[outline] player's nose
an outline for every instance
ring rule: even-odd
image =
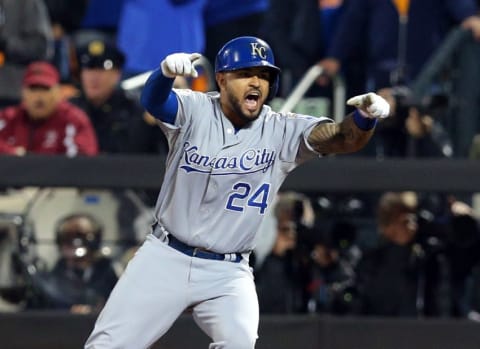
[[[252,74],[250,78],[250,84],[255,86],[259,86],[260,84],[260,76],[256,74]]]

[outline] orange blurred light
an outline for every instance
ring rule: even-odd
[[[191,82],[191,89],[195,91],[208,92],[208,81],[207,77],[203,74],[201,74]]]
[[[410,0],[393,0],[393,2],[398,12],[401,17],[409,15],[408,14],[410,4]]]

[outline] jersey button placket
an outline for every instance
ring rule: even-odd
[[[226,128],[224,130],[225,142],[224,146],[230,146],[235,145],[239,143],[239,140],[237,135],[235,132],[234,128],[231,126],[226,126]]]
[[[204,205],[202,209],[202,212],[207,213],[209,212],[208,205],[208,203],[215,199],[217,197],[218,193],[218,185],[216,180],[214,176],[211,176],[207,185],[207,188],[205,197],[203,203]]]

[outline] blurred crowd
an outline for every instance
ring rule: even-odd
[[[250,0],[239,3],[227,0],[36,0],[1,0],[0,8],[0,119],[4,125],[0,130],[0,153],[22,155],[29,152],[64,154],[71,156],[105,153],[165,153],[168,147],[153,118],[139,106],[138,97],[142,87],[142,79],[131,81],[156,69],[163,58],[172,52],[201,52],[204,57],[199,78],[176,82],[177,86],[201,90],[216,89],[211,67],[217,52],[226,41],[239,35],[254,35],[265,39],[274,49],[277,64],[282,70],[278,100],[271,105],[281,105],[310,68],[317,65],[322,72],[305,93],[305,98],[320,98],[329,106],[322,111],[332,116],[334,110],[331,101],[341,80],[347,98],[368,91],[375,91],[388,99],[392,106],[392,116],[380,124],[373,140],[359,155],[377,157],[476,157],[480,127],[478,120],[480,92],[476,82],[480,74],[478,67],[480,30],[479,6],[477,0],[393,0],[379,2],[371,0]],[[49,82],[32,81],[25,74],[42,74],[28,65],[41,63],[51,65]],[[76,125],[67,136],[60,131],[61,124],[74,119]],[[58,138],[44,141],[45,133]],[[57,145],[68,140],[70,147]],[[27,137],[32,128],[40,130]]]
[[[211,67],[222,44],[239,35],[254,35],[265,39],[273,48],[277,65],[282,69],[277,104],[286,99],[312,66],[321,67],[321,73],[305,94],[305,98],[331,101],[338,87],[335,81],[342,81],[348,97],[374,90],[390,102],[392,116],[379,124],[372,142],[358,155],[379,158],[479,158],[480,150],[480,1],[469,0],[89,0],[0,0],[0,154],[11,156],[34,154],[64,155],[70,157],[106,154],[138,154],[165,155],[169,147],[154,118],[141,107],[139,100],[144,75],[157,68],[164,57],[173,52],[202,52],[198,78],[175,81],[176,87],[207,91],[215,88]],[[262,313],[317,313],[370,315],[466,317],[480,321],[480,235],[472,203],[453,196],[432,193],[388,192],[362,197],[329,197],[316,193],[281,193],[260,231],[258,246],[251,256]],[[85,205],[56,204],[57,213],[48,224],[33,223],[4,209],[20,196],[19,189],[2,188],[0,199],[0,312],[36,309],[65,309],[79,314],[99,309],[147,231],[151,217],[152,193],[126,191],[87,193],[77,191],[69,199]],[[115,213],[107,219],[104,211],[84,207],[103,200],[113,203]],[[46,241],[53,246],[55,259],[49,260],[36,250]],[[19,212],[31,209],[31,195]],[[332,115],[332,102],[327,110]]]
[[[452,195],[408,192],[382,192],[370,198],[371,202],[357,196],[323,195],[286,191],[279,193],[259,230],[257,248],[250,254],[250,264],[253,269],[261,314],[318,314],[423,318],[427,317],[460,318],[480,321],[480,228],[471,206]],[[99,311],[147,232],[148,222],[139,225],[141,233],[123,232],[111,237],[112,226],[104,206],[89,210],[66,211],[54,219],[49,232],[37,230],[46,228],[29,221],[18,223],[16,233],[1,221],[0,228],[0,310],[10,312],[34,310],[58,310],[81,314]],[[50,192],[46,200],[39,203],[39,207],[54,201]],[[138,224],[142,209],[130,218]],[[57,204],[69,202],[63,194]],[[45,249],[45,243],[54,249]],[[40,213],[49,213],[42,208]]]
[[[306,313],[318,313],[340,315],[388,316],[421,318],[426,317],[444,317],[467,318],[478,321],[479,312],[480,278],[480,231],[470,206],[452,196],[436,197],[410,192],[382,192],[376,198],[372,208],[363,207],[356,198],[338,198],[317,197],[316,201],[304,194],[293,192],[284,192],[279,195],[273,214],[275,223],[269,251],[260,255],[257,250],[254,265],[261,312],[279,314]],[[364,210],[373,211],[373,217],[362,215]]]

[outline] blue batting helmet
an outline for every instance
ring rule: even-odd
[[[275,65],[273,52],[269,45],[264,40],[251,36],[242,36],[231,40],[222,47],[217,54],[215,61],[215,73],[220,72],[232,71],[246,68],[257,67],[268,67],[271,72],[270,86],[268,100],[274,97],[278,89],[280,68]]]

